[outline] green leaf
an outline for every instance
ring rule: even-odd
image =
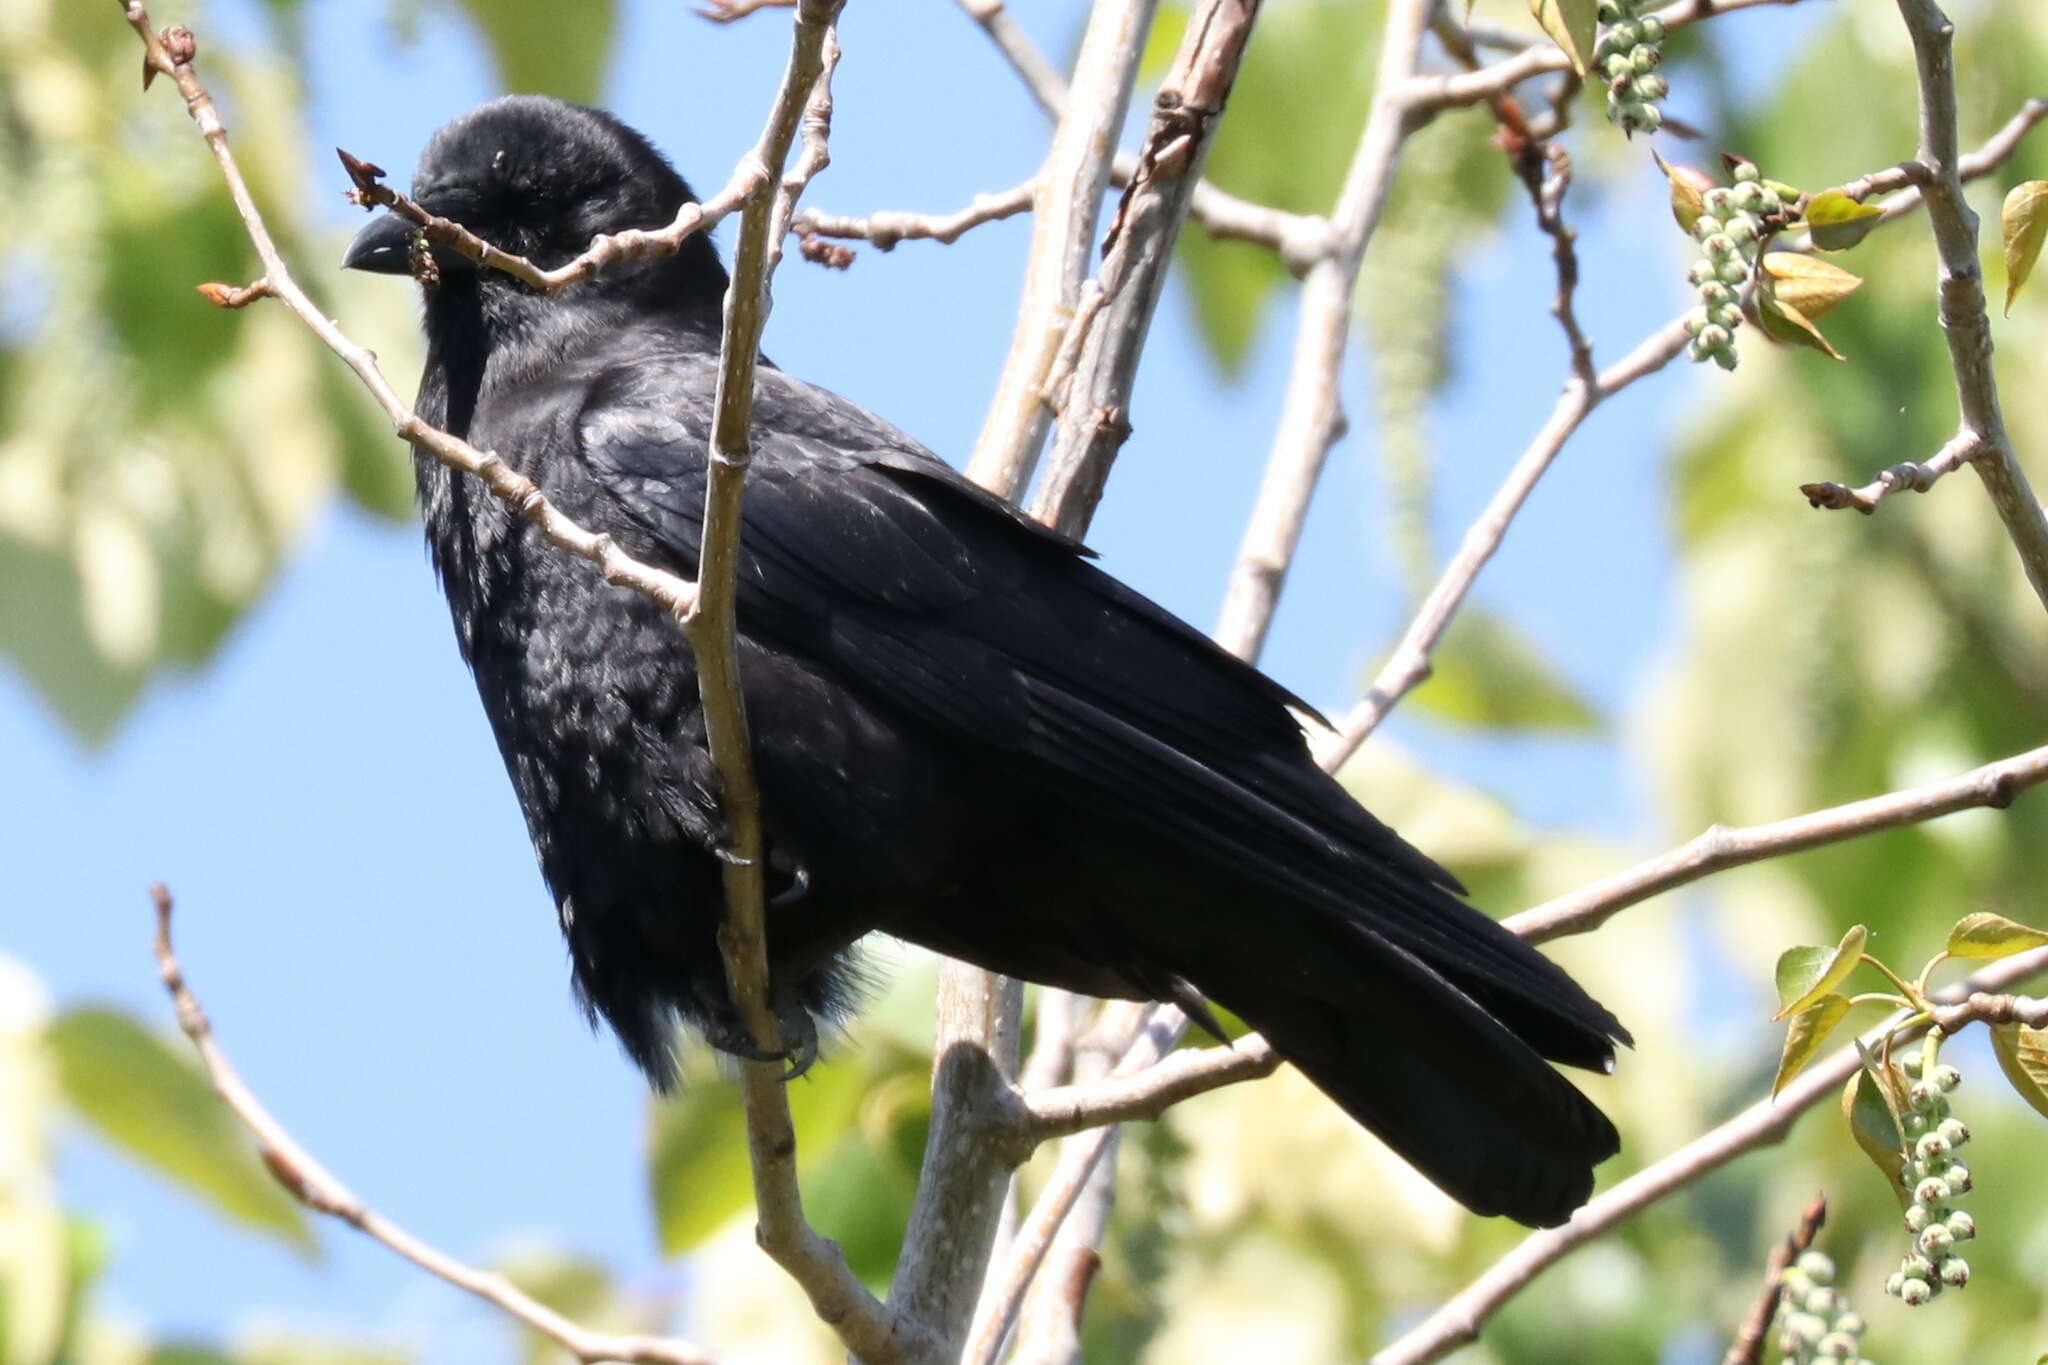
[[[1865,926],[1857,925],[1848,930],[1836,947],[1801,946],[1790,949],[1780,956],[1776,969],[1776,984],[1781,1006],[1774,1018],[1783,1019],[1811,1007],[1842,984],[1859,964],[1868,936]]]
[[[1950,956],[1974,959],[1997,959],[2048,943],[2048,934],[1991,912],[1979,912],[1965,916],[1956,922],[1950,933],[1945,950]]]
[[[61,1090],[74,1109],[106,1139],[199,1197],[232,1221],[276,1235],[309,1254],[316,1248],[302,1208],[283,1191],[264,1168],[250,1139],[189,1057],[122,1013],[107,1008],[81,1007],[64,1012],[46,1034]]]
[[[2048,1031],[2017,1024],[2002,1024],[1991,1027],[1993,1048],[2001,1066],[2017,1094],[2038,1112],[2048,1117]]]
[[[1791,1017],[1777,1072],[1770,1091],[1773,1097],[1812,1060],[1833,1030],[1850,1008],[1850,1000],[1841,994],[1829,993]]]
[[[1529,8],[1543,30],[1565,53],[1574,71],[1583,78],[1587,72],[1587,64],[1594,50],[1597,27],[1597,0],[1529,0]]]
[[[1818,195],[1806,206],[1805,217],[1815,245],[1825,251],[1841,251],[1855,246],[1866,237],[1883,213],[1882,208],[1857,201],[1838,191],[1831,190]]]
[[[2035,180],[2016,185],[2004,200],[2001,216],[2005,262],[2008,278],[2005,311],[2008,316],[2019,292],[2029,277],[2048,234],[2048,181]]]
[[[1430,679],[1415,693],[1412,704],[1443,720],[1484,729],[1522,729],[1584,734],[1598,731],[1601,722],[1597,713],[1553,668],[1520,630],[1506,619],[1470,606],[1456,620],[1433,658]]]
[[[1887,1096],[1884,1086],[1900,1082],[1894,1067],[1892,1076],[1882,1080],[1876,1061],[1858,1043],[1866,1064],[1849,1078],[1842,1096],[1843,1113],[1857,1146],[1884,1175],[1889,1189],[1903,1206],[1910,1199],[1901,1182],[1904,1161],[1902,1133],[1896,1119],[1895,1097]]]
[[[1807,319],[1818,320],[1831,312],[1864,282],[1861,277],[1830,262],[1814,257],[1791,252],[1770,252],[1761,259],[1761,277],[1771,282],[1777,299],[1796,308]]]
[[[615,0],[582,0],[570,13],[557,6],[533,4],[528,0],[459,0],[459,5],[481,32],[491,52],[502,87],[513,92],[553,94],[587,104],[599,98],[617,21]]]

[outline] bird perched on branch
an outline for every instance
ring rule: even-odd
[[[1174,1001],[1204,1019],[1211,999],[1237,1013],[1365,1127],[1470,1208],[1544,1226],[1565,1220],[1619,1140],[1603,1114],[1546,1062],[1609,1070],[1624,1028],[1560,969],[1461,899],[1457,881],[1358,805],[1311,760],[1291,693],[1090,563],[1089,552],[978,487],[888,423],[838,396],[766,366],[759,374],[738,572],[738,650],[768,842],[771,990],[785,1034],[814,1049],[815,1022],[849,1008],[855,941],[877,930],[998,971],[1096,996]],[[557,907],[580,997],[658,1087],[671,1081],[678,1020],[727,1050],[747,1051],[716,948],[724,826],[689,647],[663,610],[547,545],[483,486],[421,454],[416,471],[432,557]],[[697,235],[671,255],[622,263],[553,297],[436,247],[419,414],[531,476],[563,511],[639,558],[686,576],[697,570],[725,275],[710,241]],[[545,268],[574,258],[596,234],[667,225],[692,192],[645,138],[602,112],[535,96],[486,103],[433,135],[411,187],[418,204]],[[412,274],[413,227],[387,213],[355,238],[347,266]]]

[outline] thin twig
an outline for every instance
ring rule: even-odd
[[[1334,248],[1310,267],[1304,277],[1293,357],[1280,419],[1257,500],[1229,582],[1215,638],[1233,652],[1250,659],[1259,654],[1327,454],[1344,430],[1340,391],[1342,361],[1352,326],[1352,296],[1365,251],[1384,207],[1407,136],[1413,131],[1415,111],[1407,92],[1418,66],[1430,0],[1397,0],[1388,10],[1373,101],[1332,216]]]
[[[2038,597],[2048,606],[2048,521],[2018,462],[2001,411],[1978,247],[1978,221],[1963,192],[1951,23],[1932,0],[1898,0],[1898,8],[1913,41],[1919,85],[1921,141],[1912,176],[1923,192],[1940,260],[1938,295],[1941,327],[1951,355],[1961,413],[1961,431],[1979,446],[1970,463],[1981,478]]]
[[[157,913],[154,949],[159,972],[181,1028],[194,1045],[211,1086],[258,1141],[265,1166],[287,1191],[310,1209],[342,1221],[439,1278],[498,1307],[584,1362],[634,1362],[640,1365],[710,1365],[712,1356],[685,1340],[644,1335],[620,1336],[591,1331],[525,1294],[502,1275],[465,1264],[429,1244],[369,1206],[307,1151],[267,1109],[233,1067],[175,954],[172,937],[173,900],[166,886],[158,883],[149,889]]]
[[[1030,211],[1036,184],[1034,179],[1006,191],[978,195],[964,208],[948,214],[922,214],[900,211],[884,211],[862,218],[828,214],[814,209],[804,209],[795,215],[789,228],[800,237],[812,236],[866,241],[883,252],[906,240],[932,240],[949,244],[975,227]]]
[[[1660,370],[1683,351],[1687,338],[1682,317],[1657,330],[1587,387],[1576,376],[1568,382],[1550,416],[1473,524],[1365,695],[1317,745],[1318,759],[1332,771],[1350,758],[1400,700],[1430,676],[1430,658],[1482,570],[1496,552],[1527,498],[1576,430],[1600,404],[1637,381]],[[2034,100],[1962,163],[1966,179],[1988,174],[2013,154],[2026,133],[2048,115],[2048,101]],[[1887,207],[1886,223],[1918,206],[1918,198],[1902,204],[1903,196]]]
[[[1333,248],[1328,221],[1319,216],[1298,214],[1236,197],[1203,180],[1195,184],[1189,214],[1217,239],[1246,241],[1273,248],[1297,277]],[[1056,121],[1064,115],[1069,92],[1058,73],[1009,16],[1000,0],[957,0],[961,7],[985,28],[1047,115]],[[1111,184],[1120,189],[1127,187],[1138,170],[1136,157],[1120,153],[1111,166]]]
[[[1853,508],[1866,516],[1872,514],[1886,497],[1897,491],[1927,492],[1937,481],[1973,459],[1983,449],[1975,433],[1963,432],[1952,438],[1932,457],[1923,463],[1905,461],[1886,467],[1869,483],[1860,487],[1852,487],[1836,482],[1803,483],[1799,489],[1813,507],[1834,510]]]
[[[1722,1365],[1759,1365],[1765,1341],[1783,1295],[1781,1282],[1784,1271],[1811,1247],[1826,1217],[1827,1206],[1825,1194],[1816,1194],[1804,1210],[1794,1230],[1778,1243],[1767,1258],[1763,1284],[1756,1302],[1723,1358]]]
[[[189,114],[207,143],[265,273],[259,281],[238,290],[221,284],[201,287],[207,297],[221,303],[248,302],[263,294],[277,299],[355,372],[393,424],[395,434],[455,469],[476,476],[500,499],[524,516],[549,542],[594,563],[610,583],[636,589],[680,620],[690,613],[696,598],[695,584],[629,556],[607,536],[591,532],[561,512],[535,484],[496,456],[428,425],[397,395],[370,352],[354,344],[303,292],[279,251],[234,156],[214,101],[192,66],[192,35],[179,28],[165,31],[181,38],[176,59],[153,27],[143,0],[115,0],[143,43],[149,70],[173,78]]]
[[[2048,745],[1943,780],[1758,826],[1734,829],[1716,825],[1685,844],[1628,869],[1507,919],[1504,925],[1533,943],[1597,929],[1616,913],[1663,892],[1725,869],[1870,834],[1920,823],[1958,811],[1981,807],[2003,809],[2024,791],[2048,779]]]
[[[1426,1365],[1475,1340],[1483,1324],[1543,1271],[1579,1247],[1635,1217],[1645,1209],[1747,1153],[1782,1140],[1805,1111],[1833,1096],[1862,1063],[1856,1048],[1849,1045],[1810,1067],[1772,1099],[1760,1100],[1722,1124],[1594,1198],[1561,1227],[1533,1233],[1441,1307],[1372,1358],[1368,1365]],[[2048,948],[2040,948],[1995,963],[1939,997],[1951,1003],[2016,984],[2048,968]],[[1887,1035],[1903,1041],[1924,1032],[1925,1022],[1901,1028],[1903,1013],[1861,1036],[1864,1047],[1874,1047]]]

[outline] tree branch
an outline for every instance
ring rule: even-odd
[[[172,937],[173,900],[166,886],[155,884],[150,892],[156,911],[154,950],[159,972],[181,1028],[194,1045],[210,1085],[259,1143],[259,1152],[268,1170],[288,1192],[309,1208],[342,1221],[435,1276],[503,1310],[588,1365],[598,1362],[631,1362],[635,1365],[710,1365],[714,1357],[684,1340],[645,1335],[619,1336],[586,1329],[524,1293],[501,1274],[472,1267],[440,1251],[369,1206],[307,1151],[263,1105],[232,1065],[175,954]]]
[[[1597,929],[1616,913],[1663,892],[1726,869],[1890,829],[1921,823],[1950,813],[1978,807],[2005,808],[2022,792],[2048,779],[2048,745],[1941,781],[1740,830],[1716,825],[1678,848],[1505,920],[1504,925],[1533,943]]]
[[[1764,1345],[1783,1294],[1780,1283],[1784,1271],[1802,1254],[1811,1247],[1826,1217],[1827,1206],[1825,1196],[1818,1193],[1804,1210],[1794,1231],[1776,1245],[1767,1259],[1763,1285],[1755,1304],[1722,1360],[1722,1365],[1760,1365]]]
[[[1589,1201],[1563,1226],[1533,1233],[1429,1317],[1370,1359],[1369,1365],[1426,1365],[1475,1340],[1485,1322],[1549,1266],[1662,1199],[1753,1150],[1782,1140],[1805,1111],[1833,1096],[1862,1063],[1855,1046],[1842,1048],[1808,1069],[1772,1099],[1759,1100],[1728,1121]],[[1980,992],[1993,992],[2048,970],[2048,947],[2016,955],[1982,970],[1940,996],[1945,1002],[1956,1003]],[[1906,1015],[1900,1013],[1862,1036],[1861,1043],[1872,1048],[1890,1034],[1909,1039],[1924,1031],[1925,1022],[1899,1029]]]
[[[1215,636],[1223,646],[1248,659],[1259,655],[1327,454],[1344,429],[1339,375],[1351,327],[1351,299],[1366,247],[1379,220],[1407,137],[1414,129],[1418,112],[1408,93],[1419,63],[1431,0],[1393,0],[1383,36],[1373,102],[1332,216],[1332,249],[1309,267],[1303,283],[1292,367],[1264,479],[1229,584]]]
[[[2048,606],[2048,521],[2017,460],[2001,412],[1978,248],[1978,220],[1963,194],[1957,126],[1957,100],[1952,46],[1953,26],[1932,0],[1898,0],[1898,8],[1914,44],[1920,91],[1921,146],[1910,175],[1923,191],[1940,260],[1939,295],[1941,326],[1950,351],[1961,412],[1961,434],[1976,447],[1970,462],[1987,489],[2038,597]]]
[[[1937,481],[1975,458],[1983,448],[1974,433],[1964,432],[1954,437],[1925,463],[1906,461],[1886,467],[1868,484],[1854,488],[1835,482],[1806,483],[1799,486],[1813,507],[1834,510],[1853,508],[1866,516],[1873,514],[1880,502],[1892,493],[1904,490],[1925,493]]]
[[[921,214],[899,211],[882,211],[863,218],[832,215],[813,209],[804,209],[792,219],[791,228],[800,238],[811,237],[864,240],[883,252],[906,240],[934,240],[949,245],[974,227],[1030,211],[1036,186],[1035,179],[1005,191],[976,196],[967,207],[948,214]]]
[[[1192,11],[1180,48],[1161,85],[1136,164],[1107,235],[1109,241],[1097,279],[1099,307],[1082,310],[1069,327],[1061,349],[1076,360],[1070,379],[1051,371],[1041,395],[1059,414],[1050,460],[1032,509],[1037,516],[1071,535],[1087,524],[1098,504],[1116,454],[1130,434],[1129,403],[1145,341],[1217,122],[1223,113],[1258,12],[1258,0],[1205,0]]]

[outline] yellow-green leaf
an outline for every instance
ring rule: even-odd
[[[1903,1164],[1903,1138],[1877,1072],[1873,1068],[1873,1061],[1866,1052],[1866,1063],[1849,1078],[1842,1095],[1842,1109],[1853,1139],[1859,1148],[1884,1175],[1888,1186],[1902,1206],[1910,1200],[1901,1183]]]
[[[1953,926],[1945,950],[1951,956],[1975,959],[1996,959],[2048,943],[2048,934],[1991,912],[1978,912],[1963,917]]]
[[[1839,191],[1831,190],[1818,195],[1807,205],[1805,216],[1815,246],[1828,251],[1847,250],[1862,241],[1883,214],[1882,208],[1854,200]]]
[[[1519,729],[1581,734],[1598,732],[1601,718],[1531,640],[1503,616],[1469,607],[1454,623],[1434,656],[1430,680],[1416,692],[1413,704],[1437,717],[1461,725],[1494,729]]]
[[[1583,77],[1595,45],[1597,25],[1597,0],[1529,0],[1530,10],[1544,31],[1565,53],[1574,71]]]
[[[64,1012],[50,1028],[47,1037],[63,1093],[74,1109],[106,1139],[198,1196],[233,1221],[277,1235],[308,1252],[315,1246],[302,1209],[263,1168],[252,1142],[188,1056],[124,1014],[108,1008],[82,1007]]]
[[[2015,1024],[2002,1024],[1991,1027],[1993,1047],[2002,1068],[2015,1091],[2037,1111],[2048,1117],[2048,1031]]]
[[[1773,1097],[1812,1060],[1833,1030],[1850,1008],[1849,998],[1837,993],[1829,993],[1791,1017],[1777,1072],[1771,1090]]]
[[[2034,179],[2015,186],[2005,199],[2001,214],[2005,262],[2008,279],[2005,310],[2008,315],[2018,293],[2027,280],[2048,236],[2048,181]]]
[[[1790,949],[1781,955],[1776,968],[1776,984],[1781,1006],[1775,1018],[1783,1019],[1812,1007],[1837,988],[1859,964],[1868,936],[1865,926],[1857,925],[1848,930],[1836,947],[1801,946]]]
[[[1669,183],[1671,210],[1680,227],[1690,236],[1697,221],[1704,214],[1704,193],[1717,184],[1712,176],[1697,168],[1669,163],[1653,149],[1652,158]]]
[[[1826,315],[1863,284],[1861,277],[1826,260],[1792,252],[1770,252],[1761,259],[1761,278],[1770,283],[1777,300],[1794,308],[1806,319],[1816,321]]]
[[[1780,298],[1776,281],[1767,273],[1759,272],[1752,308],[1753,317],[1761,331],[1772,340],[1817,350],[1837,360],[1845,359],[1797,306]]]

